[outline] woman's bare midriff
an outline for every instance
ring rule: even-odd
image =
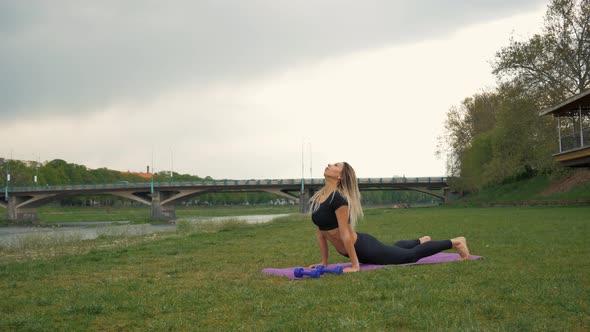
[[[336,228],[331,230],[325,231],[321,231],[321,232],[325,239],[327,239],[335,248],[339,253],[343,255],[347,255],[347,251],[342,240],[340,235],[339,228]],[[352,235],[353,239],[353,243],[356,243],[357,235],[353,230]]]

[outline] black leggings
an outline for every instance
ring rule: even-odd
[[[420,244],[420,240],[404,240],[396,242],[393,246],[383,244],[371,235],[364,233],[357,233],[358,237],[354,246],[358,258],[360,263],[382,265],[399,264],[412,263],[417,261],[422,258],[430,256],[442,251],[447,250],[452,248],[452,243],[450,240],[430,241]]]

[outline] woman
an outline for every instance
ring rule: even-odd
[[[355,223],[363,216],[357,179],[353,169],[346,161],[327,165],[324,174],[325,180],[325,186],[310,198],[311,206],[312,220],[318,228],[316,234],[322,258],[321,265],[328,266],[328,249],[327,242],[329,241],[341,255],[350,258],[352,266],[344,269],[344,272],[354,272],[359,271],[359,263],[381,265],[410,263],[445,250],[453,249],[460,255],[462,260],[469,258],[469,251],[464,237],[458,237],[450,240],[434,241],[428,236],[424,236],[419,239],[398,241],[392,246],[383,244],[369,234],[354,232]],[[314,264],[309,267],[313,268],[318,264]]]

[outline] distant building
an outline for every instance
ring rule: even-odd
[[[126,174],[135,175],[140,177],[144,179],[150,179],[152,178],[152,174],[150,173],[150,169],[148,165],[146,169],[147,171],[146,173],[138,172],[131,172],[129,171],[125,172],[121,172],[121,174]]]
[[[121,174],[137,175],[138,176],[144,179],[150,179],[152,178],[152,174],[150,173],[132,172],[121,172]]]

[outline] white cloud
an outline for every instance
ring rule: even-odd
[[[411,43],[417,40],[443,38],[463,27],[530,10],[546,1],[540,0],[513,1],[509,0],[480,1],[458,0],[442,2],[438,0],[369,0],[365,1],[331,0],[314,1],[262,0],[195,1],[179,0],[160,2],[105,0],[91,3],[68,0],[56,0],[49,2],[0,2],[0,114],[7,117],[28,113],[65,113],[97,111],[126,100],[141,100],[182,88],[191,82],[206,86],[214,82],[233,81],[272,74],[289,66],[309,64],[363,50]]]
[[[173,168],[178,172],[218,178],[296,178],[301,176],[302,143],[305,137],[305,174],[309,176],[309,144],[312,150],[313,177],[321,177],[326,163],[346,160],[356,168],[360,177],[404,175],[409,176],[444,176],[444,161],[435,159],[436,136],[441,135],[446,112],[452,106],[481,89],[495,85],[488,62],[499,48],[507,43],[511,31],[533,31],[542,25],[543,7],[534,12],[479,25],[469,26],[445,37],[394,46],[368,49],[284,67],[279,71],[265,72],[249,79],[219,80],[212,84],[199,82],[187,83],[173,90],[164,90],[147,98],[132,98],[103,106],[97,106],[94,112],[29,115],[5,121],[0,136],[1,140],[8,143],[0,154],[8,155],[11,148],[15,158],[30,159],[40,153],[42,161],[57,158],[94,167],[105,167],[122,170],[142,171],[151,163],[153,153],[156,171]]]

